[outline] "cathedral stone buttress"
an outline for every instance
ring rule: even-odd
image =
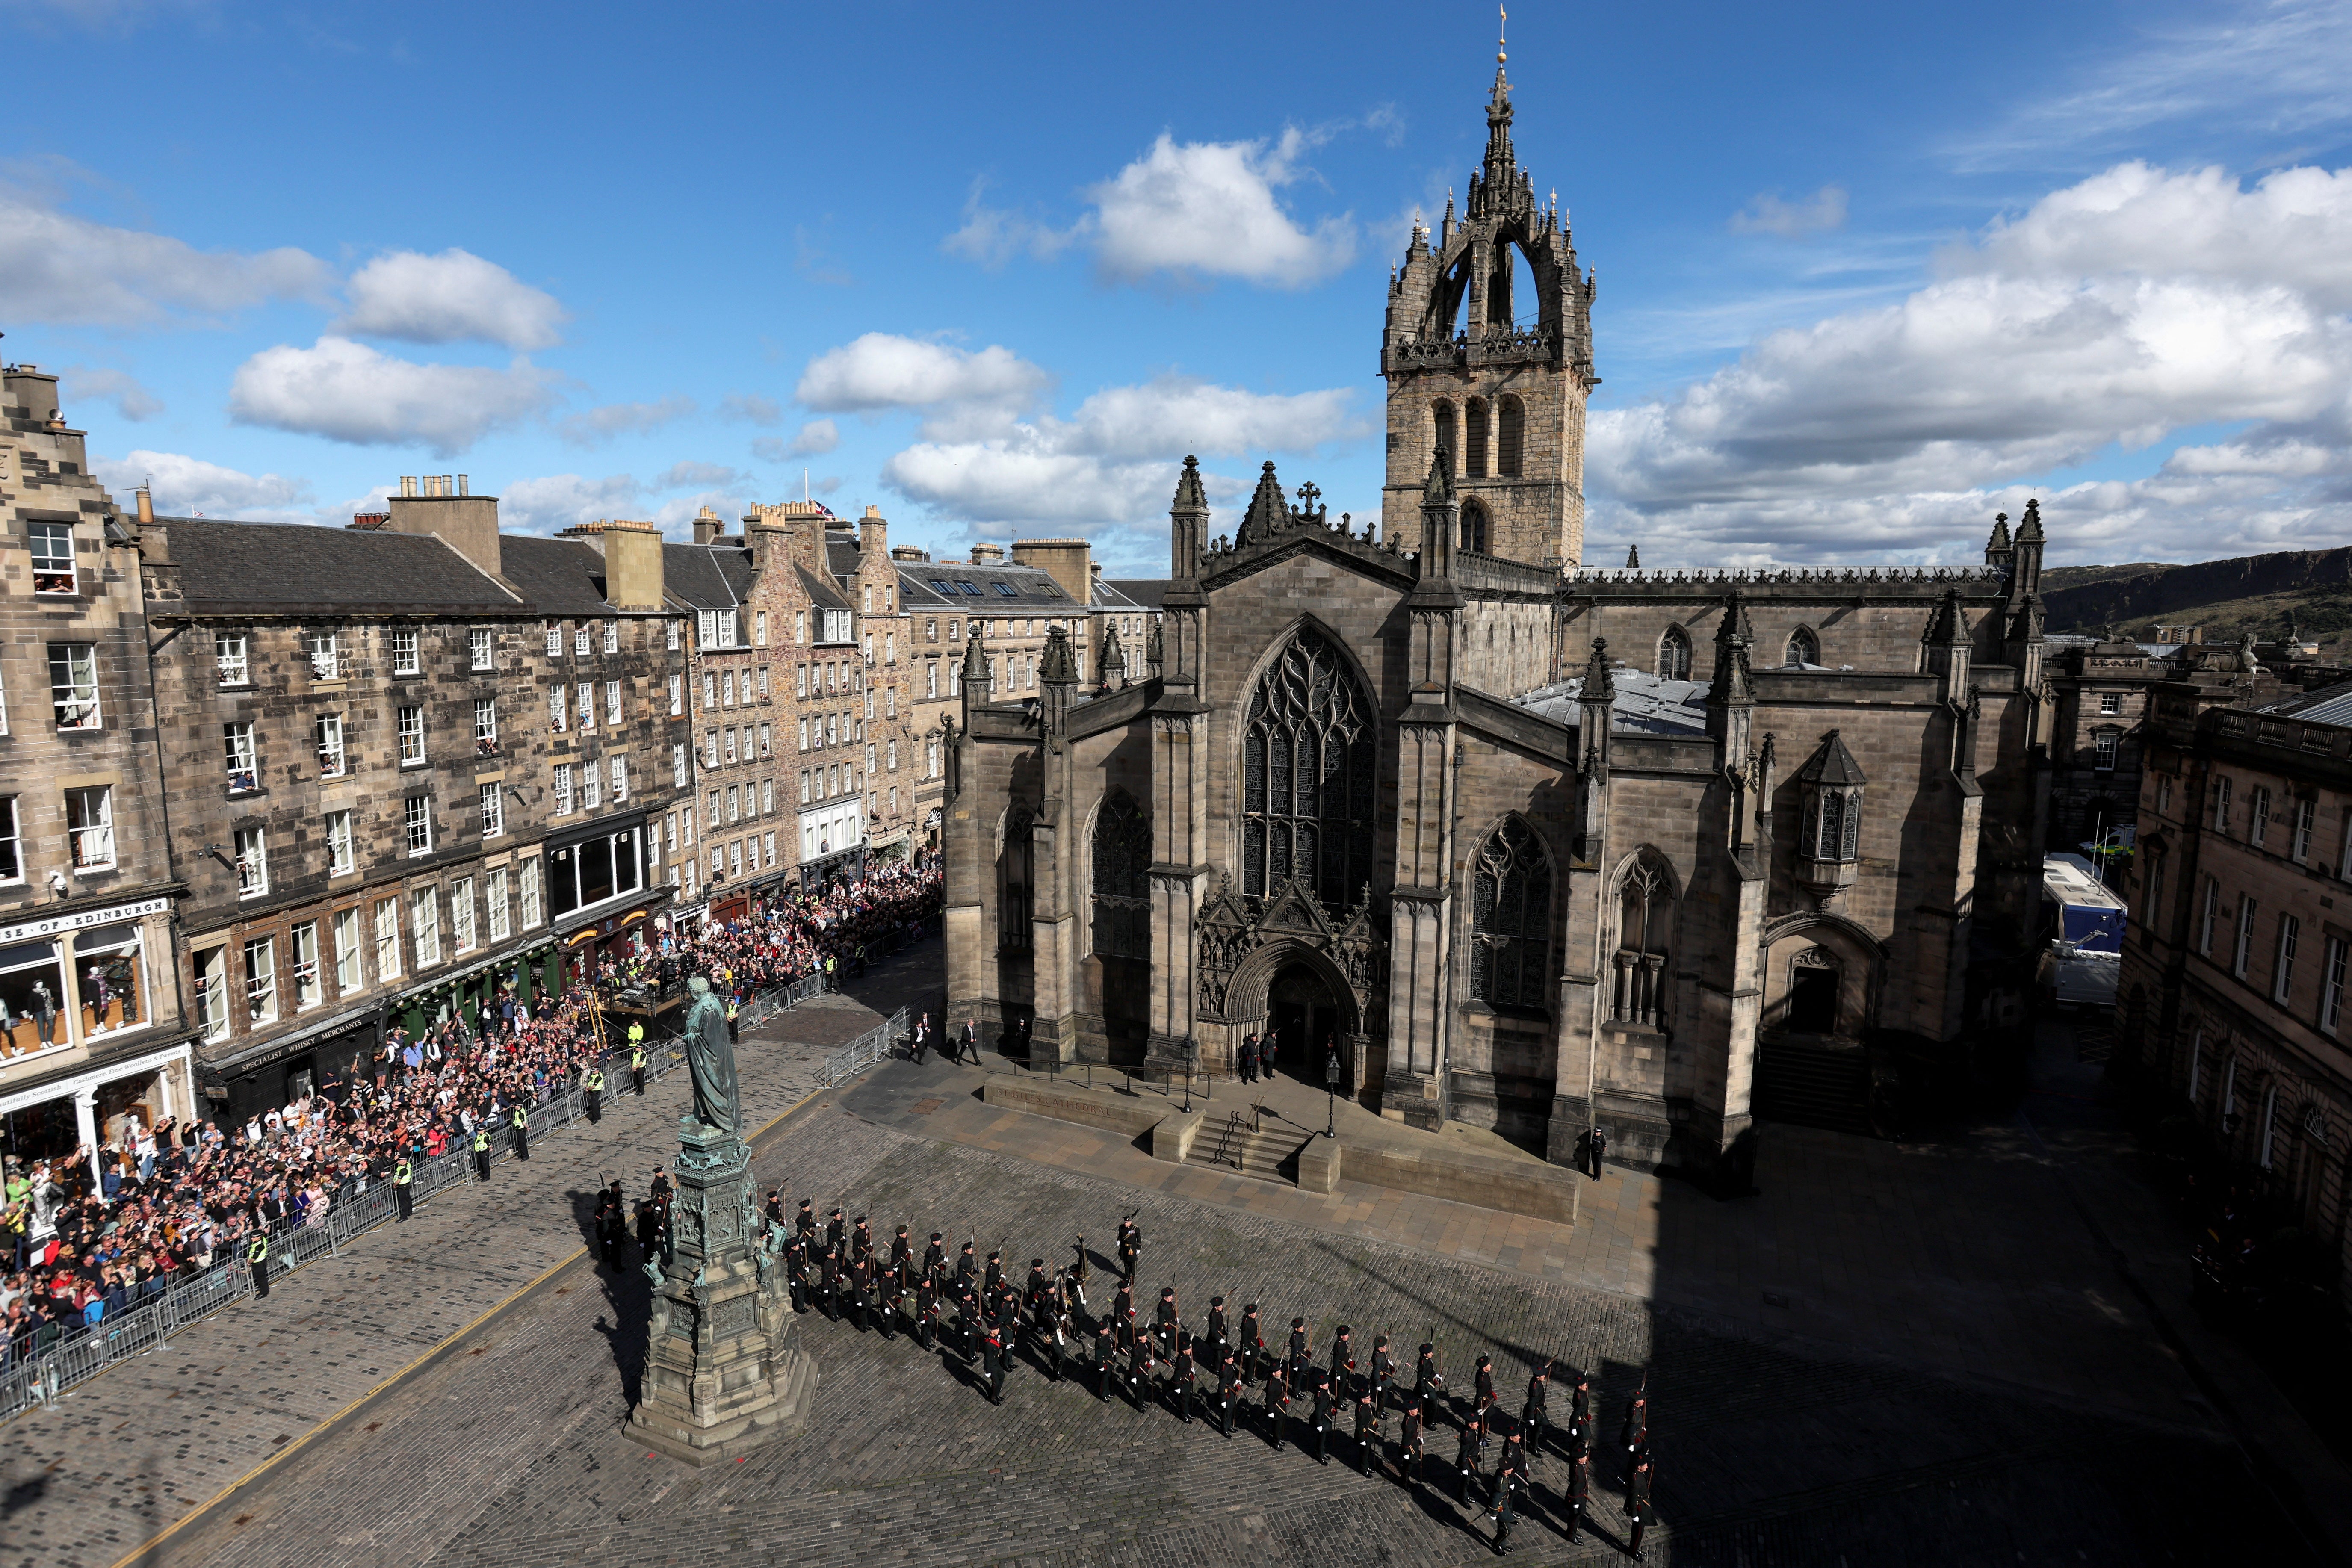
[[[1383,531],[1412,546],[1421,542],[1421,495],[1437,448],[1448,451],[1462,504],[1458,549],[1548,566],[1577,565],[1583,547],[1584,414],[1595,374],[1590,322],[1596,281],[1580,268],[1558,200],[1540,205],[1512,149],[1510,86],[1499,64],[1487,111],[1488,142],[1457,220],[1451,194],[1434,243],[1419,221],[1388,296],[1381,368],[1388,384],[1387,458],[1382,511]],[[1514,273],[1515,254],[1532,279],[1532,298],[1519,298]]]

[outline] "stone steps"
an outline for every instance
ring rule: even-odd
[[[1760,1119],[1864,1135],[1873,1132],[1868,1114],[1869,1072],[1865,1054],[1860,1047],[1784,1038],[1759,1043],[1754,1095],[1755,1115]]]
[[[1280,1167],[1294,1157],[1307,1140],[1297,1129],[1282,1124],[1261,1124],[1261,1131],[1250,1131],[1245,1119],[1229,1133],[1227,1122],[1213,1121],[1202,1126],[1188,1152],[1187,1162],[1236,1173],[1289,1184],[1294,1179],[1282,1173]]]

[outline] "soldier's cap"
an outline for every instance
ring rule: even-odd
[[[1174,1287],[1163,1288],[1161,1294],[1163,1300],[1173,1298],[1175,1294]]]
[[[1482,1354],[1477,1357],[1477,1364],[1483,1366],[1491,1364],[1491,1357],[1486,1354]]]
[[[1304,1327],[1305,1321],[1304,1317],[1294,1317],[1291,1323],[1292,1328],[1296,1329]]]
[[[1339,1327],[1337,1332],[1339,1336],[1348,1336],[1350,1332],[1349,1325],[1343,1324]]]
[[[1254,1313],[1259,1310],[1257,1302],[1252,1301],[1245,1304],[1245,1312]]]
[[[1433,1343],[1424,1342],[1420,1345],[1419,1349],[1422,1353],[1430,1353],[1433,1352]]]
[[[943,1240],[943,1233],[932,1232],[929,1238],[933,1242],[938,1242]]]
[[[1042,1258],[1033,1258],[1032,1268],[1041,1269],[1043,1268],[1045,1261]]]
[[[1224,1303],[1224,1298],[1221,1295],[1212,1297],[1212,1307],[1222,1307]]]

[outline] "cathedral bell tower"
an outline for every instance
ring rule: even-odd
[[[1435,242],[1418,222],[1388,299],[1381,368],[1389,388],[1382,533],[1412,540],[1422,531],[1421,499],[1436,450],[1450,452],[1462,506],[1456,552],[1552,565],[1579,563],[1582,546],[1585,411],[1594,374],[1590,320],[1596,282],[1580,269],[1555,194],[1549,206],[1537,204],[1531,178],[1517,165],[1509,132],[1514,111],[1501,51],[1486,117],[1490,134],[1482,165],[1471,177],[1462,216],[1456,218],[1451,195]],[[1513,251],[1532,277],[1532,299],[1515,297]]]

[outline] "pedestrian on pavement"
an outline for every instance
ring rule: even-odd
[[[1587,1173],[1593,1181],[1601,1178],[1608,1143],[1605,1129],[1596,1121],[1591,1127],[1586,1138]]]
[[[912,1058],[916,1065],[922,1065],[927,1047],[929,1027],[928,1015],[926,1011],[920,1016],[914,1028],[912,1041]]]
[[[412,1164],[407,1152],[403,1152],[394,1163],[393,1176],[396,1207],[396,1223],[404,1223],[412,1216],[414,1210],[414,1175]]]
[[[963,1027],[961,1037],[963,1052],[969,1055],[971,1064],[975,1066],[980,1065],[980,1057],[977,1047],[977,1033],[975,1021],[968,1018]]]

